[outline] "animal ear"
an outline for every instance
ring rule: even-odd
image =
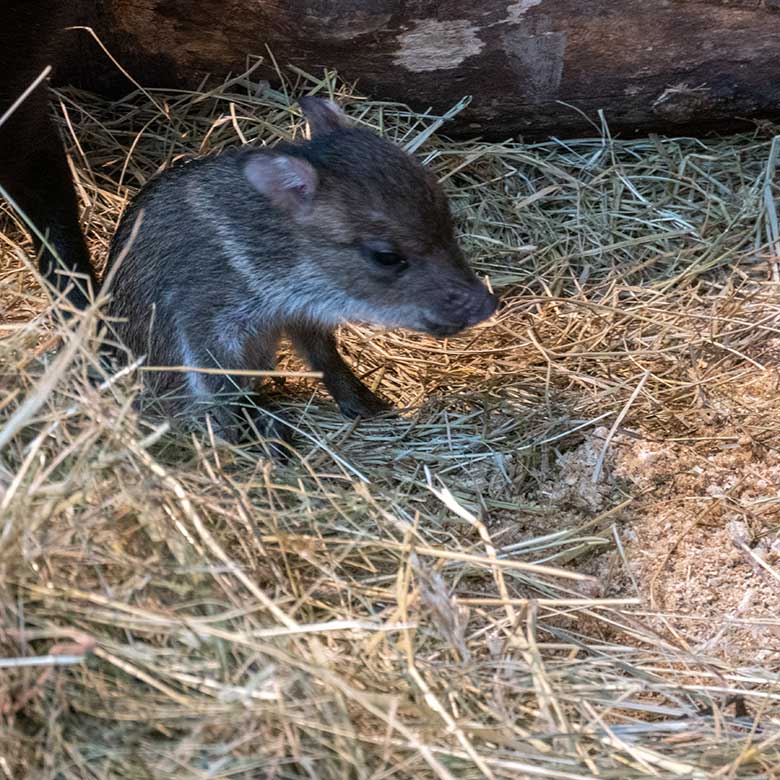
[[[284,154],[258,153],[250,156],[244,165],[243,172],[247,180],[257,191],[271,200],[274,205],[291,212],[301,213],[307,211],[310,206],[318,185],[318,177],[314,168],[305,160]]]
[[[350,127],[350,121],[339,106],[333,100],[307,96],[300,98],[299,103],[310,128],[311,136],[323,134],[342,128]]]

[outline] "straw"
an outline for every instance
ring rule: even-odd
[[[115,103],[75,89],[59,92],[67,145],[81,150],[74,165],[92,254],[100,263],[126,201],[161,168],[184,156],[212,153],[243,142],[268,145],[304,132],[296,97],[322,93],[339,99],[354,120],[412,149],[445,184],[465,252],[503,301],[495,319],[446,342],[407,332],[344,327],[341,350],[365,381],[401,409],[400,417],[348,422],[298,359],[283,355],[282,412],[298,432],[290,462],[278,463],[173,421],[161,422],[134,404],[145,375],[140,362],[95,384],[97,305],[66,330],[34,277],[31,244],[7,205],[0,216],[0,607],[0,775],[10,778],[622,778],[780,778],[780,666],[770,638],[780,630],[769,594],[763,612],[747,598],[719,615],[672,600],[694,572],[674,564],[700,528],[715,542],[736,534],[723,579],[711,582],[712,598],[725,600],[739,571],[754,593],[777,586],[777,474],[773,459],[780,426],[776,373],[780,357],[780,301],[771,276],[778,238],[774,206],[777,144],[757,133],[721,139],[655,138],[634,140],[600,137],[534,143],[448,140],[445,116],[359,95],[329,71],[322,76],[281,68],[281,89],[257,81],[250,71],[198,92],[141,88]],[[662,554],[646,556],[634,538],[691,511],[682,531],[658,530]],[[696,634],[720,620],[721,633]]]

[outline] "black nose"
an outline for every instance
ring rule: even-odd
[[[486,287],[480,284],[481,292],[475,299],[470,309],[468,317],[468,326],[474,325],[487,319],[496,311],[498,301],[496,296],[488,291]]]

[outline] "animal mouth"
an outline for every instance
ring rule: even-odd
[[[424,332],[439,338],[443,338],[454,335],[464,330],[467,326],[467,322],[461,322],[457,323],[436,321],[430,319],[424,318],[422,322]]]

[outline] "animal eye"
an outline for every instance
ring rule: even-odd
[[[402,270],[408,267],[408,262],[405,257],[388,246],[369,244],[363,247],[363,252],[366,257],[378,265],[389,268],[395,268],[398,270]]]
[[[379,264],[385,266],[393,266],[406,265],[407,261],[402,256],[397,253],[393,252],[378,251],[374,250],[372,253],[372,259]]]

